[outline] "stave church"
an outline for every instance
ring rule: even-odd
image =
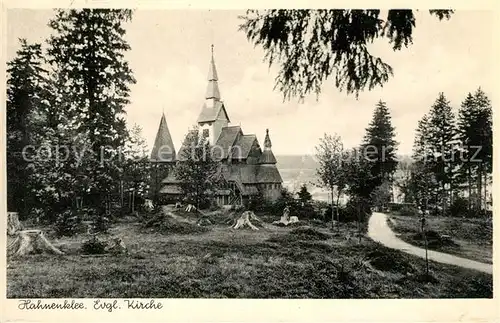
[[[261,147],[255,134],[245,134],[240,125],[232,125],[227,108],[221,98],[218,83],[218,77],[212,48],[212,53],[209,65],[208,82],[205,98],[197,122],[200,135],[206,137],[213,146],[217,146],[222,154],[220,159],[219,175],[223,177],[225,184],[214,193],[215,203],[220,206],[235,205],[244,205],[251,197],[261,194],[266,201],[273,202],[280,196],[282,188],[282,178],[277,167],[277,161],[272,151],[272,145],[269,130],[266,129],[263,147]],[[183,193],[172,170],[176,163],[180,162],[178,157],[185,147],[181,147],[176,153],[164,113],[161,118],[150,159],[153,167],[162,170],[160,177],[158,193],[162,201],[174,202],[182,200]]]

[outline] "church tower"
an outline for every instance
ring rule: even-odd
[[[278,169],[276,165],[277,161],[272,151],[272,146],[269,134],[269,129],[266,129],[266,134],[264,142],[264,148],[261,155],[259,159],[259,169],[257,174],[257,178],[260,185],[260,189],[263,194],[265,198],[271,201],[276,201],[280,197],[282,186],[282,179]]]
[[[163,112],[160,122],[153,148],[151,152],[151,162],[162,163],[173,163],[176,158],[176,154],[171,135],[170,134],[165,115]]]
[[[202,137],[208,138],[211,145],[215,144],[222,130],[222,128],[227,127],[230,121],[220,95],[218,84],[218,77],[214,59],[213,48],[212,44],[212,52],[208,75],[208,83],[205,97],[205,101],[203,105],[202,110],[198,118],[198,123]]]
[[[176,160],[176,154],[171,135],[169,131],[165,115],[163,112],[156,136],[150,159],[151,165],[151,177],[149,193],[149,198],[153,200],[155,204],[160,197],[161,181],[170,174]]]
[[[269,129],[266,129],[266,134],[264,142],[264,148],[262,152],[262,154],[258,162],[262,165],[275,165],[277,162],[275,157],[272,151],[272,145],[269,134]]]

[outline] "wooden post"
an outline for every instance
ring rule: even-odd
[[[331,189],[331,222],[332,220],[331,229],[333,232],[334,228],[334,199],[333,186]]]
[[[426,228],[425,230],[426,222],[426,218],[425,214],[424,214],[421,220],[421,230],[424,238],[425,250],[426,269],[426,275],[429,276],[429,268],[428,251],[428,244],[426,236]]]
[[[134,212],[135,204],[134,206],[135,202],[135,189],[133,189],[132,192],[132,199],[131,206],[132,204],[131,210],[132,208],[132,213]]]
[[[122,209],[124,205],[124,199],[123,184],[123,180],[120,180],[120,202],[121,200],[120,205]]]

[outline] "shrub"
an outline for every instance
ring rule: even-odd
[[[411,207],[416,208],[415,204],[411,203],[388,203],[388,207],[389,211],[393,212],[397,212],[402,210],[403,208],[407,208]]]
[[[250,196],[245,206],[247,210],[253,211],[256,212],[261,211],[265,211],[269,210],[272,206],[265,199],[262,193],[261,194],[260,190],[258,194],[254,196]]]
[[[426,230],[425,237],[422,232],[416,233],[413,237],[414,240],[420,242],[418,243],[422,245],[425,244],[425,239],[427,240],[427,244],[429,248],[438,248],[448,246],[455,247],[459,245],[452,240],[452,239],[445,237],[441,236],[438,232],[432,230],[428,230],[427,232]]]
[[[458,217],[469,216],[468,212],[469,202],[466,198],[460,197],[456,198],[455,198],[448,211],[450,216],[454,217]]]
[[[110,218],[103,213],[104,214],[97,214],[93,216],[92,223],[92,232],[97,233],[107,233],[110,226]]]
[[[101,254],[105,253],[106,245],[106,243],[99,240],[98,240],[96,236],[94,236],[94,237],[88,240],[83,243],[81,248],[83,253],[86,254]]]
[[[406,256],[402,255],[400,251],[393,250],[385,248],[380,248],[373,251],[367,254],[367,258],[372,266],[377,270],[393,272],[398,272],[404,274],[408,273],[412,273],[416,270],[413,265]]]
[[[157,232],[166,234],[170,233],[181,234],[186,234],[201,233],[209,231],[209,228],[205,226],[200,226],[191,223],[178,221],[170,216],[161,213],[154,215],[144,221],[143,228],[152,229]]]
[[[83,231],[82,219],[85,211],[77,211],[73,209],[68,210],[64,211],[56,216],[56,221],[54,227],[56,235],[60,237],[63,236],[72,236]]]
[[[299,216],[298,212],[297,214],[298,208],[298,204],[289,190],[285,188],[283,188],[280,197],[271,205],[272,212],[281,216],[283,213],[283,211],[287,205],[289,206],[290,210],[290,216]]]
[[[411,216],[416,217],[420,216],[420,213],[418,209],[414,206],[403,206],[402,209],[401,207],[397,213],[402,216]]]

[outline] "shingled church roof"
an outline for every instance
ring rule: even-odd
[[[225,106],[224,108],[224,103],[221,102],[223,101],[217,101],[214,107],[208,107],[206,103],[203,103],[203,107],[201,109],[200,114],[198,117],[198,123],[210,122],[214,122],[217,118],[221,112],[224,113],[223,117],[224,117],[229,121],[229,117],[227,114]]]
[[[153,148],[151,154],[151,161],[156,162],[171,162],[175,160],[176,156],[175,149],[168,127],[165,116],[165,114],[162,114],[157,134],[155,140]]]

